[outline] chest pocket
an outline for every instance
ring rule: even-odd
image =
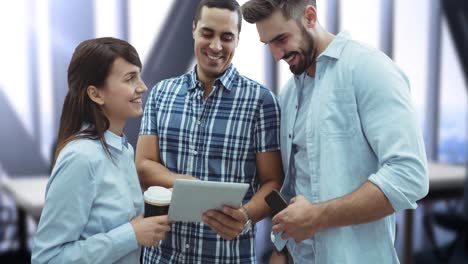
[[[253,132],[255,127],[254,118],[254,111],[237,111],[237,113],[232,113],[229,111],[221,111],[213,117],[215,125],[208,130],[210,138],[212,138],[211,143],[217,149],[224,149],[223,154],[227,154],[233,151],[240,155],[244,155],[252,151],[253,151]]]
[[[323,135],[330,137],[351,137],[356,131],[358,127],[357,124],[358,117],[357,116],[357,109],[352,88],[340,88],[338,89],[334,89],[324,97],[324,99],[321,103],[321,120],[320,129]]]

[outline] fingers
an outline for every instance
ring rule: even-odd
[[[243,227],[243,224],[237,221],[231,217],[222,213],[222,212],[211,210],[207,212],[206,212],[203,217],[205,222],[218,226],[221,226],[221,228],[226,229],[230,229],[235,231],[238,230],[242,231]]]
[[[153,222],[155,225],[153,232],[153,239],[154,243],[151,244],[154,246],[155,246],[159,245],[160,241],[164,240],[166,233],[170,231],[171,229],[171,228],[167,223],[163,223],[163,224],[157,222]]]
[[[163,216],[159,216],[147,217],[147,219],[151,219],[149,220],[156,222],[160,224],[169,224],[170,222],[169,217],[168,219],[168,215],[161,215]]]
[[[288,212],[289,212],[288,208],[286,208],[273,217],[272,222],[272,224],[279,224],[285,222],[286,218],[287,220]]]
[[[207,219],[208,221],[212,219],[226,227],[229,227],[234,230],[238,230],[242,231],[244,226],[244,223],[237,220],[229,215],[227,215],[222,212],[215,210],[208,210],[204,215]]]
[[[165,233],[170,231],[171,230],[171,226],[169,224],[170,222],[167,215],[163,215],[165,216],[160,216],[148,217],[144,219],[150,223],[150,225],[155,233],[156,234],[160,235],[163,239],[165,234]],[[159,241],[161,239],[160,237]]]
[[[273,226],[272,227],[272,231],[275,232],[280,232],[284,231],[284,226],[281,224],[277,224]]]
[[[244,212],[239,210],[240,209],[236,209],[226,206],[224,206],[223,211],[223,213],[231,217],[239,222],[244,223],[248,221]]]
[[[296,203],[297,197],[298,196],[294,197],[290,200],[289,204],[293,204],[295,201]]]
[[[290,238],[292,236],[286,231],[284,231],[281,235],[282,239],[286,240]]]
[[[165,236],[165,233],[155,233],[153,237],[154,239],[154,241],[161,242],[159,241],[164,240]]]
[[[160,233],[165,233],[170,231],[171,230],[171,226],[167,225],[164,225],[158,224],[154,227],[154,231]]]
[[[208,211],[208,212],[204,214],[203,219],[205,224],[206,224],[213,230],[225,239],[230,240],[234,239],[243,229],[243,225],[238,222],[234,220],[230,217],[219,212]]]
[[[151,241],[150,246],[158,246],[163,239],[164,241],[164,233],[163,235],[156,233],[153,236],[152,243]]]
[[[156,216],[144,218],[146,219],[144,220],[150,223],[154,226],[164,226],[165,228],[169,227],[170,223],[171,225],[172,223],[169,219],[167,215],[163,215],[165,216]],[[170,228],[169,229],[170,231]]]

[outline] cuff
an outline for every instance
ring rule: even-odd
[[[107,234],[111,237],[111,238],[113,242],[115,251],[118,252],[131,252],[138,249],[139,247],[136,237],[135,233],[130,223],[126,223],[126,224],[120,226],[114,229]]]
[[[401,188],[388,179],[389,178],[387,175],[383,175],[383,171],[379,171],[379,172],[370,176],[368,180],[377,186],[384,194],[391,204],[395,211],[400,211],[406,209],[413,209],[417,208],[416,202],[409,200],[405,193],[404,188]]]

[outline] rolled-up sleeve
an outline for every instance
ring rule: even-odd
[[[97,189],[93,176],[93,168],[90,163],[89,158],[82,154],[71,152],[62,151],[61,156],[58,160],[47,186],[45,206],[43,210],[34,243],[32,254],[32,263],[112,263],[131,252],[139,248],[131,223],[126,223],[103,233],[97,233],[89,237],[83,237],[82,232],[87,224],[90,213],[93,207],[93,201],[96,196]]]
[[[395,211],[406,209],[413,209],[417,207],[416,201],[427,195],[429,186],[427,171],[427,162],[422,135],[411,99],[409,82],[406,77],[390,59],[377,52],[373,52],[364,56],[353,72],[353,84],[356,90],[356,96],[364,134],[379,161],[379,170],[374,174],[370,175],[369,180],[380,188],[392,205]]]
[[[274,94],[270,91],[265,89],[261,102],[255,126],[255,139],[254,143],[256,152],[269,152],[276,151],[280,150],[280,108],[277,99]]]

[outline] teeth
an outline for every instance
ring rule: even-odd
[[[131,102],[136,103],[142,103],[142,100],[140,99],[134,99],[136,100],[132,100]]]
[[[294,60],[296,54],[291,54],[290,56],[284,59],[288,64],[292,63],[292,60]]]
[[[216,56],[208,55],[209,58],[213,60],[217,60],[221,58],[221,56]]]

